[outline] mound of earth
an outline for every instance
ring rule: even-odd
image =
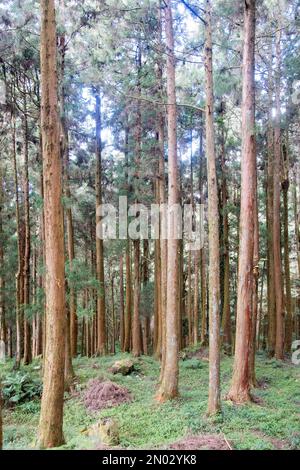
[[[205,435],[190,436],[182,439],[170,445],[168,449],[179,450],[231,450],[230,446],[225,440],[225,439],[220,436],[216,435],[207,435],[203,434]]]
[[[104,381],[97,379],[92,379],[88,384],[84,394],[83,399],[85,405],[87,409],[91,411],[95,411],[116,406],[125,403],[130,402],[132,398],[129,391],[124,387],[122,387],[115,383],[110,381]]]

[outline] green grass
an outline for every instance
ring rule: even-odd
[[[154,399],[159,373],[159,364],[152,357],[143,357],[138,360],[139,371],[128,376],[112,375],[108,370],[115,360],[130,356],[124,353],[102,358],[77,358],[74,363],[79,388],[83,388],[89,379],[98,377],[110,379],[128,388],[133,396],[133,402],[92,414],[88,413],[79,398],[66,396],[64,412],[64,432],[66,443],[64,448],[71,449],[91,448],[93,444],[84,431],[101,417],[113,417],[118,421],[120,430],[120,446],[126,448],[159,448],[185,436],[186,434],[217,433],[224,434],[234,449],[275,449],[280,442],[285,448],[300,449],[300,368],[291,364],[268,359],[262,354],[257,355],[257,378],[265,384],[264,388],[257,388],[254,393],[260,404],[253,403],[237,406],[227,401],[222,400],[222,414],[213,419],[206,416],[208,389],[208,362],[204,360],[188,359],[180,362],[180,398],[164,404],[158,404]],[[35,400],[4,411],[4,447],[9,450],[34,447],[39,417],[39,402]],[[224,356],[221,367],[222,398],[226,395],[230,384],[232,369],[232,359]],[[40,373],[36,363],[23,369],[37,375]],[[7,363],[1,370],[2,374],[11,369],[12,363]]]

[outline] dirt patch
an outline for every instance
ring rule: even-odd
[[[193,358],[208,361],[209,357],[208,356],[208,349],[204,347],[201,347],[201,348],[197,350],[192,352],[184,351],[180,353],[180,359],[182,359],[184,361],[188,359],[192,359]]]
[[[258,437],[262,438],[272,444],[276,450],[288,450],[289,448],[288,442],[285,440],[274,437],[271,437],[266,435],[262,432],[258,430],[255,430],[254,434]]]
[[[83,396],[83,401],[87,409],[91,411],[95,411],[116,406],[121,404],[130,402],[132,399],[130,392],[124,387],[122,387],[115,383],[110,381],[103,381],[98,379],[94,379],[89,381],[86,389]]]
[[[232,448],[228,441],[226,441],[224,437],[217,435],[209,435],[203,434],[205,435],[191,436],[187,437],[180,440],[170,445],[168,449],[181,450],[232,450]]]

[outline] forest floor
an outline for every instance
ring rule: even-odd
[[[238,406],[226,401],[222,401],[222,414],[212,419],[206,416],[208,388],[208,361],[204,354],[200,354],[190,351],[188,358],[180,359],[180,398],[164,404],[157,403],[154,398],[159,374],[159,363],[151,357],[145,356],[135,360],[137,370],[126,376],[112,374],[109,370],[116,360],[130,358],[129,354],[119,354],[102,358],[88,358],[80,357],[74,360],[74,367],[76,375],[76,392],[65,396],[64,421],[65,449],[82,449],[101,448],[94,438],[90,437],[87,430],[101,418],[108,417],[115,419],[119,428],[120,442],[118,448],[164,449],[169,448],[223,448],[260,450],[265,449],[300,449],[300,367],[287,362],[282,362],[267,358],[264,354],[257,354],[257,378],[260,386],[254,392],[256,402]],[[27,449],[34,448],[39,417],[40,400],[35,399],[4,410],[4,449]],[[119,385],[128,389],[132,398],[130,402],[99,411],[88,411],[83,400],[84,394],[87,384],[91,379],[110,380]],[[232,372],[232,358],[223,356],[221,366],[222,399],[229,388]],[[21,372],[38,378],[40,374],[40,363],[36,359],[30,366],[22,367]],[[2,368],[1,373],[12,370],[12,362],[8,362]]]

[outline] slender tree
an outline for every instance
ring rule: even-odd
[[[250,401],[250,368],[249,364],[251,335],[253,280],[254,229],[254,201],[256,178],[256,151],[255,128],[255,96],[254,73],[255,60],[254,56],[255,38],[255,0],[246,0],[244,4],[244,42],[243,46],[242,95],[242,144],[241,167],[241,203],[240,212],[244,215],[240,219],[239,244],[239,255],[237,299],[236,339],[235,348],[234,369],[231,388],[227,397],[233,401],[238,402]]]
[[[274,131],[274,166],[273,189],[273,245],[274,267],[275,306],[276,316],[276,330],[275,357],[282,360],[284,356],[284,313],[283,296],[282,273],[281,246],[280,202],[280,198],[281,180],[280,176],[281,170],[281,130],[280,126],[281,114],[280,87],[280,82],[281,74],[280,70],[281,66],[281,48],[280,44],[281,38],[281,32],[280,27],[276,33],[276,60],[275,95],[276,111]]]
[[[205,116],[207,167],[208,197],[209,265],[209,387],[208,414],[216,414],[220,409],[220,341],[219,337],[220,333],[220,278],[219,265],[220,261],[219,250],[218,195],[216,169],[213,114],[214,108],[213,83],[212,56],[212,38],[211,15],[211,1],[207,0],[206,5],[205,48],[205,83],[206,97]]]
[[[101,236],[102,233],[97,232],[96,239],[96,271],[99,284],[99,291],[97,297],[97,327],[98,331],[97,338],[97,353],[103,356],[106,352],[106,326],[105,303],[104,265],[103,240]],[[96,223],[98,229],[102,230],[101,219],[97,212],[97,209],[102,205],[102,166],[101,121],[101,109],[100,94],[98,91],[95,97],[96,105],[95,109],[96,127],[96,179],[95,184],[96,192]]]
[[[158,401],[163,401],[174,398],[178,395],[178,323],[177,319],[178,311],[177,299],[178,283],[178,264],[179,260],[178,251],[178,240],[174,237],[170,237],[170,227],[168,227],[167,253],[168,259],[167,284],[165,326],[164,336],[165,346],[165,356],[160,386],[157,396]],[[167,59],[166,72],[167,70],[167,93],[168,105],[167,109],[168,121],[168,224],[170,221],[170,208],[178,203],[178,181],[177,146],[177,121],[176,100],[175,77],[175,67],[174,44],[172,11],[171,6],[171,0],[165,1],[165,31],[166,37]],[[178,215],[175,208],[173,220],[173,227],[177,228],[177,219]]]
[[[63,230],[62,189],[62,168],[60,156],[60,143],[58,105],[58,91],[56,53],[56,28],[54,0],[41,0],[41,116],[44,189],[44,210],[45,226],[52,229],[45,230],[45,250],[46,272],[45,292],[46,298],[46,340],[42,399],[39,429],[39,447],[44,448],[56,447],[63,443],[63,429],[64,364],[65,348],[65,326],[66,322],[65,309],[64,237]]]

